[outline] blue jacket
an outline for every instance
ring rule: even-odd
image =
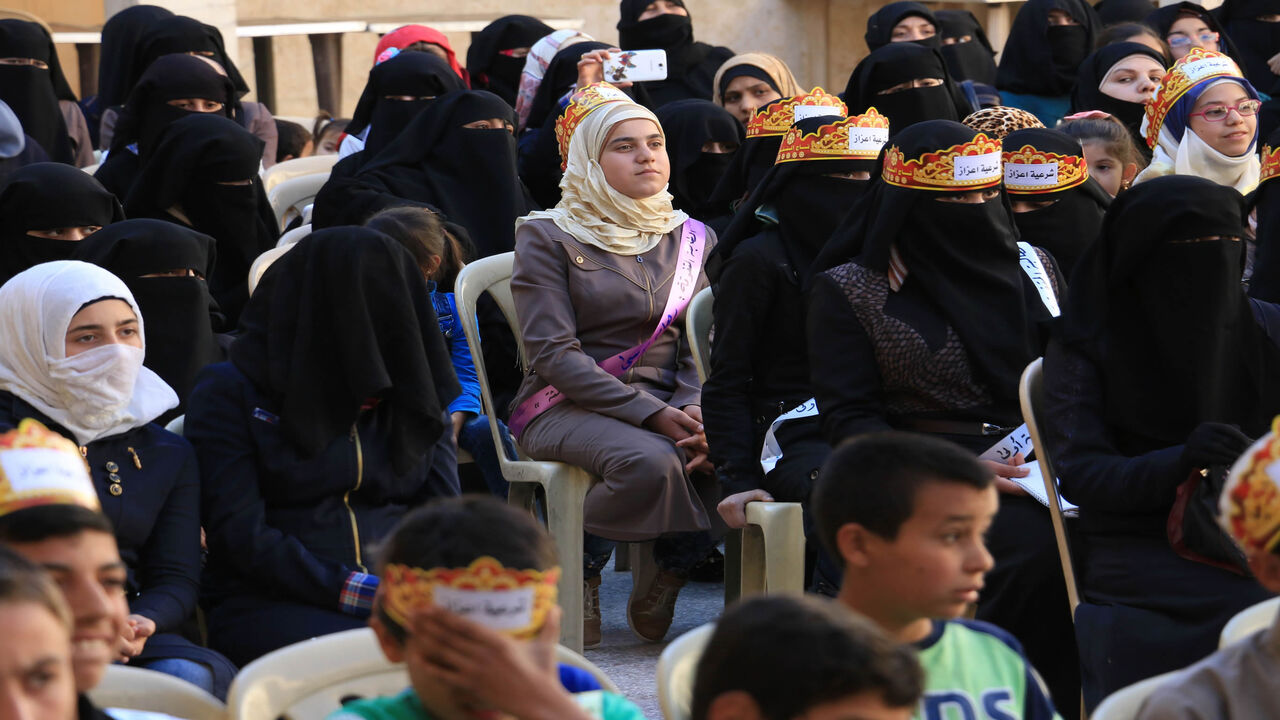
[[[376,546],[408,511],[432,498],[458,494],[456,474],[450,479],[433,470],[431,453],[404,476],[392,471],[388,442],[378,434],[382,415],[376,408],[362,414],[350,433],[336,438],[317,456],[304,459],[282,432],[276,406],[229,361],[208,366],[201,373],[189,399],[184,432],[195,448],[202,479],[202,514],[209,550],[203,589],[204,600],[211,608],[231,597],[251,596],[341,611],[340,595],[350,573],[374,571]]]
[[[480,395],[480,387],[474,363],[456,307],[454,293],[436,292],[436,285],[433,281],[430,285],[432,302],[438,318],[441,331],[448,342],[453,366],[462,391],[460,395],[448,406],[448,413],[469,412],[478,415],[483,413]]]

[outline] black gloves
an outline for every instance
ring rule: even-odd
[[[1249,446],[1254,441],[1240,431],[1236,426],[1213,422],[1204,422],[1197,426],[1189,435],[1185,442],[1181,460],[1192,468],[1206,468],[1216,465],[1231,465]]]

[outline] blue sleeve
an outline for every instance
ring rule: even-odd
[[[558,666],[560,681],[563,687],[569,692],[574,694],[602,689],[601,685],[592,674],[585,670],[574,666],[561,663]]]
[[[461,318],[458,314],[453,293],[447,293],[446,297],[452,313],[455,330],[450,340],[450,353],[456,376],[461,387],[461,393],[448,407],[449,413],[460,412],[469,412],[479,416],[483,412],[480,397],[480,388],[477,374],[469,346],[462,328]]]
[[[1255,320],[1270,340],[1276,345],[1280,345],[1280,305],[1250,297],[1250,303],[1253,316]]]

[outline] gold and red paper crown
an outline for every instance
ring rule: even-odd
[[[1264,144],[1261,153],[1261,167],[1259,183],[1265,182],[1280,175],[1280,147],[1273,148]]]
[[[834,117],[845,117],[848,113],[847,105],[837,96],[828,93],[820,87],[815,87],[810,92],[775,102],[757,111],[749,121],[746,130],[746,138],[779,136],[784,134],[799,120],[811,117],[829,116]]]
[[[1081,156],[1042,152],[1030,145],[1026,145],[1014,152],[1004,152],[1002,156],[1004,167],[1004,181],[1006,189],[1010,194],[1029,195],[1055,192],[1082,185],[1088,178],[1087,161]]]
[[[0,435],[0,515],[35,506],[59,504],[77,505],[96,510],[100,508],[98,497],[94,489],[87,464],[76,445],[65,437],[51,431],[35,419],[27,418],[20,421],[19,426]]]
[[[1245,550],[1272,551],[1280,542],[1280,416],[1273,421],[1272,431],[1252,445],[1232,466],[1220,498],[1220,522],[1226,532]]]
[[[917,158],[907,158],[898,146],[891,146],[885,155],[882,177],[889,184],[905,188],[951,192],[986,188],[999,186],[1003,179],[1000,142],[979,132],[972,140],[935,152],[927,152]]]
[[[397,564],[387,565],[380,579],[379,593],[383,610],[389,618],[404,628],[410,627],[410,618],[415,610],[432,605],[442,607],[480,624],[519,638],[529,638],[537,634],[557,601],[557,585],[560,575],[558,566],[545,571],[508,569],[492,556],[477,558],[466,568],[435,568],[428,570]]]
[[[572,94],[568,104],[555,123],[555,132],[561,158],[561,171],[566,170],[570,141],[575,130],[590,113],[604,105],[617,102],[634,102],[625,93],[607,82],[596,82],[579,89]]]
[[[790,128],[784,136],[775,163],[829,159],[836,160],[874,160],[888,139],[890,121],[873,107],[865,113],[820,126],[816,132],[806,133],[797,126]]]
[[[1239,78],[1243,76],[1239,67],[1228,55],[1196,47],[1180,59],[1166,72],[1145,110],[1146,124],[1144,131],[1149,147],[1154,148],[1158,142],[1159,132],[1167,116],[1179,99],[1195,86],[1209,79],[1228,77]]]

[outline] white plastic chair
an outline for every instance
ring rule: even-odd
[[[1147,698],[1153,694],[1155,690],[1181,671],[1172,671],[1143,680],[1115,692],[1102,701],[1091,716],[1091,720],[1133,720]]]
[[[280,248],[293,245],[312,232],[312,225],[308,223],[287,231],[282,234],[277,242],[276,248]]]
[[[260,658],[242,669],[233,682],[228,696],[228,705],[235,720],[308,720],[325,717],[340,706],[345,699],[396,695],[410,684],[405,664],[390,663],[383,654],[371,629],[361,628],[315,638],[282,648]],[[598,667],[580,655],[562,646],[557,646],[557,662],[578,667],[590,673],[605,690],[618,693],[617,685]]]
[[[665,720],[689,720],[691,716],[691,707],[697,664],[715,628],[714,624],[705,624],[683,634],[670,643],[659,656],[656,669],[657,677],[656,687],[660,709]]]
[[[1231,618],[1224,627],[1220,636],[1220,648],[1230,645],[1272,625],[1276,620],[1277,614],[1280,609],[1280,596],[1263,601],[1241,611]]]
[[[184,425],[185,415],[180,415],[165,425],[165,429],[180,436],[184,434]]]
[[[584,470],[564,463],[525,459],[513,460],[506,457],[497,423],[498,414],[489,385],[479,335],[477,302],[486,291],[497,303],[517,340],[522,367],[526,358],[510,288],[510,282],[514,261],[514,253],[509,252],[477,260],[465,266],[455,281],[455,300],[475,366],[480,385],[483,408],[488,416],[502,474],[509,483],[509,503],[533,510],[536,488],[541,487],[545,493],[547,524],[558,550],[562,576],[558,584],[559,600],[563,613],[561,643],[578,652],[582,651],[583,597],[583,499],[596,479]]]
[[[248,292],[251,297],[262,277],[270,266],[294,246],[290,244],[269,249],[257,257],[250,266],[248,281]]]
[[[93,164],[89,165],[79,168],[88,175],[93,176],[101,166],[100,163],[95,163]]]
[[[289,179],[278,184],[268,192],[268,198],[279,227],[286,227],[295,215],[301,215],[306,205],[311,203],[328,179],[328,174],[309,174]]]
[[[166,714],[187,720],[224,720],[228,718],[227,707],[214,697],[192,684],[169,675],[140,668],[112,664],[107,667],[106,672],[99,685],[87,693],[95,706],[102,708],[116,708]]]
[[[263,172],[262,177],[265,192],[269,192],[275,187],[288,180],[303,176],[320,174],[327,177],[338,160],[338,155],[318,155],[288,160],[274,165]]]
[[[1024,421],[1027,425],[1042,471],[1046,495],[1050,500],[1049,510],[1057,543],[1060,562],[1066,586],[1072,619],[1081,603],[1064,516],[1061,510],[1061,496],[1057,481],[1057,473],[1045,443],[1044,420],[1042,413],[1044,393],[1043,388],[1043,358],[1038,358],[1027,366],[1021,377],[1019,389],[1021,409]]]
[[[697,293],[691,301],[686,311],[686,332],[691,348],[695,365],[700,382],[705,383],[710,370],[710,334],[713,323],[713,306],[714,298],[711,288],[707,287]]]

